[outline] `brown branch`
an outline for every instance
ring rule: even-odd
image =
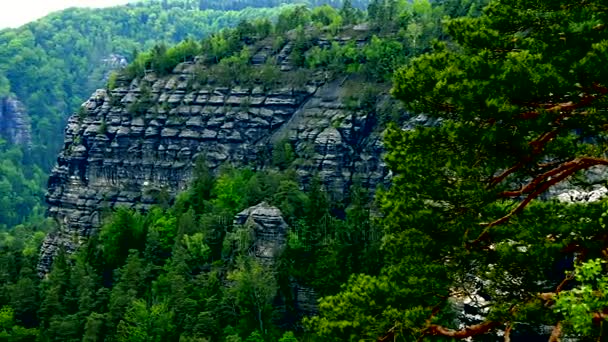
[[[559,342],[562,330],[561,322],[558,321],[552,332],[548,341],[549,342]]]
[[[608,94],[608,88],[595,83],[592,86],[594,90],[598,92],[598,94],[585,94],[579,102],[575,103],[571,101],[562,103],[529,104],[529,106],[539,108],[547,112],[559,112],[563,113],[559,120],[569,117],[576,110],[588,106],[594,101],[599,99]],[[539,110],[534,110],[523,113],[519,115],[520,118],[526,120],[534,119],[540,116]]]
[[[467,327],[461,330],[454,330],[438,325],[431,325],[425,330],[425,334],[432,335],[439,335],[453,338],[462,339],[483,334],[484,334],[492,330],[501,325],[501,323],[493,321],[489,321]]]
[[[535,177],[530,183],[523,187],[519,190],[502,192],[498,196],[502,198],[509,197],[517,197],[527,193],[533,192],[543,181],[547,181],[552,177],[576,167],[578,163],[577,159],[572,161],[566,162],[559,166],[553,169]]]
[[[525,163],[531,158],[527,158],[523,161],[521,161],[512,167],[506,170],[499,175],[490,179],[489,184],[489,188],[491,188],[495,186],[501,182],[507,177],[514,172],[525,165]]]
[[[510,323],[508,323],[505,330],[504,335],[504,342],[509,342],[511,341],[510,336],[512,330],[512,326],[514,326]]]
[[[377,342],[387,342],[393,339],[395,335],[395,328],[397,327],[393,326],[386,334],[387,335],[382,336],[377,339]]]
[[[532,148],[532,154],[526,157],[521,161],[512,167],[506,170],[498,176],[491,178],[489,185],[489,189],[495,186],[504,180],[508,176],[522,167],[527,163],[533,160],[533,156],[540,154],[547,143],[557,136],[559,129],[559,127],[549,132],[546,132],[536,139],[528,143]]]
[[[512,216],[517,214],[523,210],[531,201],[539,196],[552,186],[564,180],[578,171],[598,165],[608,165],[608,159],[584,157],[566,163],[553,170],[547,172],[537,177],[528,185],[519,191],[502,193],[505,194],[515,194],[520,195],[526,193],[530,193],[519,205],[508,214],[501,218],[489,223],[482,224],[483,226],[490,227],[502,224],[509,220]]]
[[[589,157],[583,157],[567,162],[556,168],[536,177],[532,182],[518,191],[508,192],[504,192],[498,196],[507,197],[521,195],[525,193],[530,193],[516,208],[504,216],[489,223],[481,223],[480,225],[486,227],[478,237],[467,245],[472,246],[477,245],[483,241],[488,240],[489,232],[489,228],[500,225],[507,222],[515,215],[523,211],[528,204],[547,190],[552,186],[559,183],[579,171],[597,165],[608,165],[608,159]]]
[[[585,107],[589,105],[594,101],[608,94],[608,88],[595,83],[591,87],[600,94],[596,95],[585,95],[580,102],[576,103],[570,102],[555,104],[534,104],[528,106],[541,107],[550,112],[561,112],[562,114],[554,120],[554,124],[561,126],[561,122],[572,115],[572,112],[579,108]],[[540,137],[528,143],[532,148],[532,154],[499,175],[490,179],[489,184],[490,189],[502,181],[508,176],[522,167],[533,159],[533,156],[540,154],[547,143],[556,137],[561,127],[559,127],[549,132],[544,133]],[[541,114],[537,111],[532,111],[521,114],[520,117],[524,119],[530,119],[538,117]]]
[[[602,320],[604,320],[608,319],[608,314],[607,314],[603,312],[597,312],[593,314],[593,321],[595,324],[599,324]]]
[[[556,294],[560,293],[568,282],[574,278],[574,274],[572,273],[568,273],[567,275],[557,287],[555,292]]]

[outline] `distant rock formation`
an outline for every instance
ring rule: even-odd
[[[24,106],[16,97],[12,96],[0,97],[0,137],[12,144],[29,147],[31,143],[31,132],[30,119]]]
[[[280,210],[264,202],[246,209],[236,215],[234,220],[234,224],[244,226],[253,230],[253,256],[263,264],[272,266],[280,255],[287,245],[287,234],[290,228],[285,221]],[[295,311],[302,316],[308,316],[319,312],[317,304],[318,296],[316,292],[311,288],[303,286],[296,281],[290,281],[291,293]]]
[[[234,224],[248,227],[252,229],[254,238],[253,253],[255,257],[264,263],[272,263],[280,254],[286,245],[288,226],[284,220],[280,209],[269,205],[265,201],[255,206],[246,209],[236,215],[234,220]]]
[[[172,197],[185,189],[191,181],[194,161],[201,156],[212,171],[224,163],[253,166],[259,169],[274,167],[271,163],[272,147],[278,143],[290,143],[294,152],[293,166],[304,188],[316,174],[330,196],[335,199],[343,198],[356,178],[365,187],[373,190],[379,184],[387,184],[391,177],[382,159],[383,150],[380,133],[373,112],[359,110],[347,105],[350,95],[343,87],[344,80],[329,80],[320,72],[298,81],[299,86],[265,88],[260,85],[247,87],[222,87],[196,83],[194,76],[198,62],[186,62],[177,66],[168,77],[157,77],[153,73],[132,81],[118,80],[118,87],[110,91],[98,90],[82,106],[80,111],[69,119],[65,132],[65,142],[49,179],[47,199],[50,216],[58,221],[60,229],[47,237],[42,250],[40,269],[44,273],[59,245],[71,251],[95,229],[100,226],[100,207],[124,206],[145,211],[155,202],[148,194],[156,189],[167,189]],[[291,42],[277,53],[278,68],[283,73],[293,72],[288,56]],[[251,55],[261,61],[269,56],[272,47],[264,46]],[[132,110],[144,102],[143,108]],[[263,66],[253,63],[254,68]]]

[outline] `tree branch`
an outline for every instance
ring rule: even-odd
[[[578,109],[589,106],[593,102],[605,96],[608,92],[608,88],[595,83],[592,86],[593,90],[597,92],[596,94],[590,94],[588,93],[584,94],[579,102],[575,103],[571,101],[562,103],[529,104],[529,106],[538,108],[546,112],[553,112],[562,113],[562,116],[558,120],[571,116],[572,112]],[[526,120],[539,118],[541,113],[538,109],[520,114],[519,118]]]
[[[564,180],[578,171],[598,165],[608,165],[608,160],[601,158],[584,157],[573,160],[543,174],[538,176],[527,185],[519,191],[507,192],[502,193],[500,197],[509,197],[518,196],[526,193],[530,193],[519,205],[508,214],[501,218],[489,223],[482,224],[483,226],[490,227],[502,224],[509,220],[512,216],[517,214],[523,210],[531,201],[543,193],[552,186]]]
[[[549,132],[546,132],[536,139],[528,143],[532,148],[532,153],[521,161],[512,167],[506,170],[499,175],[490,179],[489,184],[489,189],[497,185],[501,182],[507,177],[522,167],[527,163],[533,160],[533,157],[541,153],[545,145],[553,139],[559,133],[559,127]]]
[[[608,165],[608,159],[589,157],[583,157],[565,163],[536,177],[527,185],[518,191],[504,192],[498,195],[501,197],[514,197],[528,193],[530,194],[514,209],[506,215],[489,223],[481,223],[480,225],[486,227],[476,239],[469,243],[470,246],[478,245],[481,241],[487,240],[489,233],[489,228],[500,225],[507,222],[515,215],[521,212],[529,203],[547,190],[552,186],[564,180],[579,171],[585,169],[598,165]]]
[[[425,334],[430,335],[439,335],[453,338],[462,339],[483,334],[484,334],[492,330],[501,325],[500,322],[489,321],[467,327],[461,330],[454,330],[438,325],[431,325],[425,330]]]
[[[514,326],[510,323],[508,323],[504,333],[504,342],[509,342],[511,341],[510,336],[512,330],[512,326]]]
[[[558,321],[552,332],[548,341],[549,342],[559,342],[562,330],[561,322],[559,321]]]

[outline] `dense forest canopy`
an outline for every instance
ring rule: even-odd
[[[346,202],[332,203],[316,179],[307,192],[300,190],[293,169],[293,153],[289,144],[278,144],[272,153],[272,168],[266,172],[227,167],[214,176],[201,164],[196,170],[193,185],[172,204],[166,201],[146,214],[122,210],[114,213],[100,231],[75,255],[57,255],[51,273],[41,280],[35,272],[42,235],[51,228],[48,222],[18,228],[2,236],[0,262],[2,270],[2,333],[8,340],[107,341],[294,341],[314,338],[313,334],[303,332],[288,295],[281,321],[273,302],[277,291],[286,293],[290,281],[295,280],[322,295],[334,295],[351,274],[377,275],[382,258],[378,252],[380,228],[369,215],[372,203],[368,192],[355,183]],[[131,55],[133,62],[122,71],[109,78],[108,88],[147,72],[166,74],[178,63],[198,57],[204,68],[198,81],[234,84],[257,82],[273,87],[285,82],[298,82],[298,78],[278,79],[272,62],[254,73],[246,47],[259,40],[279,40],[287,31],[294,35],[296,43],[290,57],[297,65],[296,75],[309,75],[313,71],[323,71],[332,79],[349,75],[382,88],[389,84],[393,71],[412,57],[429,50],[432,38],[442,38],[440,21],[446,11],[426,1],[407,2],[373,1],[375,11],[368,16],[352,7],[290,8],[278,14],[275,24],[261,19],[241,23],[234,29],[215,34],[203,40],[189,39],[175,46],[157,43],[153,49]],[[249,256],[249,234],[245,228],[230,224],[235,213],[262,200],[279,207],[292,230],[285,252],[273,269]],[[369,23],[369,44],[364,46],[331,44],[327,49],[310,49],[311,43],[320,34],[339,34],[342,29],[365,21]],[[360,110],[374,110],[373,91],[364,97],[352,96],[352,107]],[[381,119],[384,125],[391,121],[400,122],[399,112],[387,111]],[[131,109],[134,113],[148,105],[141,100]],[[116,52],[129,54],[133,44]],[[170,42],[171,31],[161,33]],[[80,10],[67,12],[76,15]]]
[[[340,8],[346,3],[351,5],[356,8],[363,10],[367,8],[369,0],[311,0],[297,0],[293,1],[273,0],[187,0],[161,0],[161,4],[163,8],[178,7],[189,9],[205,10],[209,9],[222,10],[239,10],[250,7],[253,8],[264,7],[268,8],[273,7],[279,7],[285,4],[292,4],[303,5],[312,8],[327,4],[335,8]],[[157,2],[160,0],[144,0],[133,4],[137,6],[141,4],[146,4],[150,2]]]
[[[276,21],[252,20],[202,39],[188,39],[176,45],[154,44],[154,48],[132,55],[132,63],[108,79],[109,90],[149,74],[166,75],[184,61],[197,64],[196,82],[232,86],[256,84],[268,89],[285,84],[292,85],[315,72],[331,79],[358,79],[361,91],[353,93],[351,107],[375,114],[385,131],[386,161],[393,172],[392,185],[373,201],[368,191],[355,182],[344,202],[334,203],[315,178],[306,192],[299,187],[290,144],[276,143],[265,170],[227,165],[213,175],[201,159],[196,165],[192,185],[173,201],[160,195],[158,206],[144,214],[124,209],[109,213],[102,228],[76,254],[58,253],[50,273],[42,279],[35,274],[39,245],[52,223],[22,226],[0,236],[0,337],[17,341],[381,341],[516,340],[577,338],[583,341],[605,339],[608,281],[606,274],[606,200],[578,204],[555,200],[549,192],[559,186],[590,188],[586,170],[607,164],[605,143],[608,67],[608,9],[602,1],[507,0],[493,1],[413,1],[373,0],[365,14],[353,7],[291,7],[276,15]],[[252,257],[252,232],[232,220],[237,212],[263,201],[280,209],[291,229],[282,256],[271,265]],[[295,45],[289,56],[295,68],[290,78],[280,77],[275,60],[253,69],[249,48],[264,40],[281,45],[284,34],[292,35]],[[317,314],[301,320],[288,290],[295,281],[321,295]],[[322,34],[337,35],[363,22],[368,27],[366,44],[328,44],[325,48],[312,47]],[[392,93],[406,108],[380,112],[372,89],[392,86]],[[434,119],[434,124],[403,127],[403,117],[416,113]],[[151,102],[143,95],[127,109],[135,116],[150,108]]]

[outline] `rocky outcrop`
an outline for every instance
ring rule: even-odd
[[[258,259],[261,263],[272,267],[282,251],[286,248],[287,240],[287,235],[289,228],[282,215],[280,209],[263,202],[255,206],[246,209],[236,215],[233,224],[247,227],[251,229],[253,233],[253,244],[252,252],[254,257]],[[293,279],[290,283],[291,295],[295,311],[300,315],[307,316],[317,313],[318,311],[317,303],[318,297],[317,293],[311,288],[303,286]],[[286,298],[282,298],[280,302],[284,303]]]
[[[159,78],[153,74],[131,81],[119,80],[117,89],[96,91],[69,120],[66,128],[64,145],[49,179],[47,199],[49,216],[59,221],[60,230],[48,236],[42,248],[40,270],[45,270],[60,245],[71,251],[100,224],[99,209],[123,206],[144,211],[154,204],[154,193],[164,188],[173,196],[187,187],[191,180],[194,161],[202,157],[212,171],[223,164],[250,165],[260,169],[274,167],[269,160],[273,145],[287,141],[294,147],[296,158],[293,164],[304,188],[316,174],[333,198],[343,198],[355,178],[364,186],[373,189],[378,184],[388,182],[388,171],[381,159],[382,147],[373,112],[358,110],[346,105],[348,97],[342,85],[344,80],[331,81],[319,74],[310,75],[310,79],[297,81],[298,86],[284,86],[267,89],[259,85],[244,87],[223,87],[196,83],[195,75],[200,62],[186,62],[177,66],[170,76]],[[293,73],[288,57],[289,43],[275,56],[283,73]],[[270,47],[262,47],[253,56],[261,61],[269,56]]]
[[[0,97],[0,137],[12,144],[27,146],[31,145],[31,132],[30,119],[24,106],[19,100],[12,96]]]
[[[280,254],[286,245],[288,226],[282,216],[280,209],[270,206],[267,203],[263,202],[255,206],[246,209],[236,215],[234,220],[234,224],[248,227],[253,230],[253,255],[263,263],[273,263]]]

